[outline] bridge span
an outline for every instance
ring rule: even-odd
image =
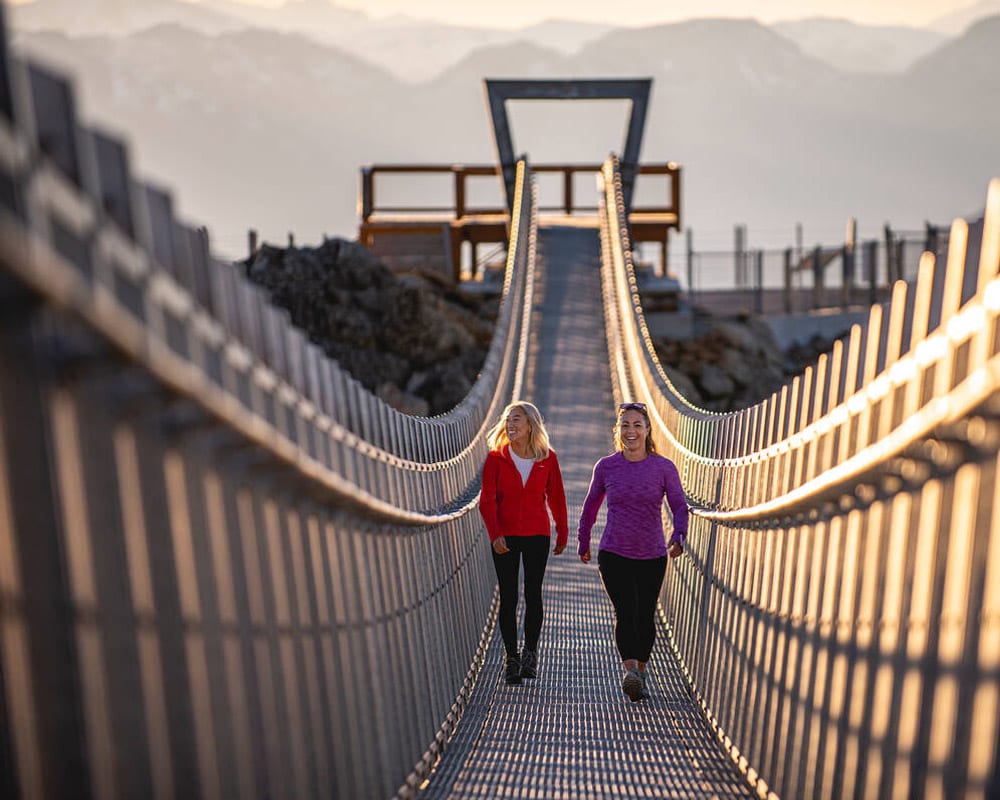
[[[420,798],[524,797],[600,799],[617,796],[634,798],[748,796],[754,794],[714,739],[687,688],[680,664],[662,634],[651,662],[652,699],[633,706],[621,693],[621,670],[614,644],[611,612],[595,564],[582,565],[572,539],[564,555],[549,558],[544,589],[546,620],[542,638],[540,678],[509,688],[500,677],[504,653],[498,633],[488,652],[483,672],[455,735]],[[609,372],[601,282],[599,233],[596,226],[541,228],[534,312],[530,397],[540,408],[561,461],[571,518],[579,517],[594,461],[613,450],[614,400]]]
[[[511,165],[510,229],[499,317],[481,377],[460,405],[438,418],[408,417],[383,404],[331,361],[233,266],[213,259],[206,232],[175,218],[170,195],[133,176],[123,142],[78,122],[68,80],[11,54],[0,41],[0,796],[29,798],[522,797],[994,798],[1000,795],[1000,520],[1000,180],[990,185],[979,253],[966,253],[967,224],[954,223],[945,265],[926,254],[916,282],[895,284],[892,299],[780,391],[751,408],[720,415],[694,407],[674,389],[654,354],[637,292],[621,166],[613,156],[599,170],[599,215],[593,227],[540,227],[529,162]],[[567,553],[550,561],[540,677],[531,686],[509,687],[500,682],[493,569],[476,505],[487,430],[512,397],[532,397],[545,412],[566,472],[572,516],[578,512],[592,462],[610,449],[611,408],[624,397],[647,403],[661,450],[678,464],[692,510],[689,549],[669,570],[662,593],[651,702],[630,705],[620,695],[607,606],[595,572]]]

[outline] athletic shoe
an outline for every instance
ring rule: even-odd
[[[507,656],[505,666],[505,680],[508,685],[515,685],[521,683],[521,665],[517,656]]]
[[[636,702],[642,699],[643,682],[638,669],[634,667],[626,673],[622,681],[622,689],[632,702]]]
[[[642,686],[641,695],[642,699],[649,699],[650,695],[648,687],[648,670],[640,670],[639,674]]]
[[[537,677],[537,652],[534,650],[526,650],[521,652],[520,667],[520,676],[524,679],[533,679]]]

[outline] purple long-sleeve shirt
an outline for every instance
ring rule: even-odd
[[[688,526],[688,508],[677,468],[671,461],[654,453],[639,461],[628,461],[620,451],[598,461],[595,466],[589,490],[581,514],[578,531],[579,553],[583,554],[590,549],[591,532],[603,499],[607,497],[607,518],[599,548],[632,559],[652,559],[667,555],[661,513],[662,501],[665,496],[672,515],[674,532],[671,539],[685,539]]]

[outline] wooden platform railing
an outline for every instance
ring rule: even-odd
[[[445,275],[458,282],[462,276],[462,244],[470,243],[473,271],[477,263],[478,245],[505,243],[508,239],[508,212],[502,201],[492,206],[477,206],[469,203],[470,181],[495,176],[502,196],[499,167],[492,165],[430,164],[374,164],[362,167],[359,204],[359,240],[385,259],[390,266],[407,269],[413,267],[414,259],[400,252],[407,249],[426,258],[431,271],[444,267]],[[681,230],[681,167],[670,162],[639,165],[638,176],[667,180],[662,202],[632,207],[628,217],[633,241],[660,243],[662,264],[667,264],[668,238],[671,230]],[[410,175],[416,180],[430,176],[452,175],[452,202],[409,205],[391,201],[380,203],[376,178],[381,175]],[[574,189],[576,175],[599,173],[600,164],[532,164],[532,171],[537,176],[555,173],[562,175],[561,201],[556,204],[539,204],[539,214],[554,213],[570,216],[588,214],[596,216],[598,208],[590,192],[586,204],[581,204]],[[439,257],[433,257],[422,244],[429,242],[443,250]]]

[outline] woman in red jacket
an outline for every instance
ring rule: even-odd
[[[508,405],[488,437],[490,449],[484,464],[479,508],[491,541],[500,594],[499,624],[506,651],[505,676],[507,684],[519,684],[522,678],[534,678],[537,674],[537,648],[543,619],[542,586],[551,534],[551,521],[546,506],[550,509],[555,522],[557,536],[553,554],[563,553],[568,539],[567,507],[559,463],[550,445],[540,412],[532,403],[517,401]],[[522,559],[524,564],[524,647],[519,655],[517,637],[517,613],[519,572]]]

